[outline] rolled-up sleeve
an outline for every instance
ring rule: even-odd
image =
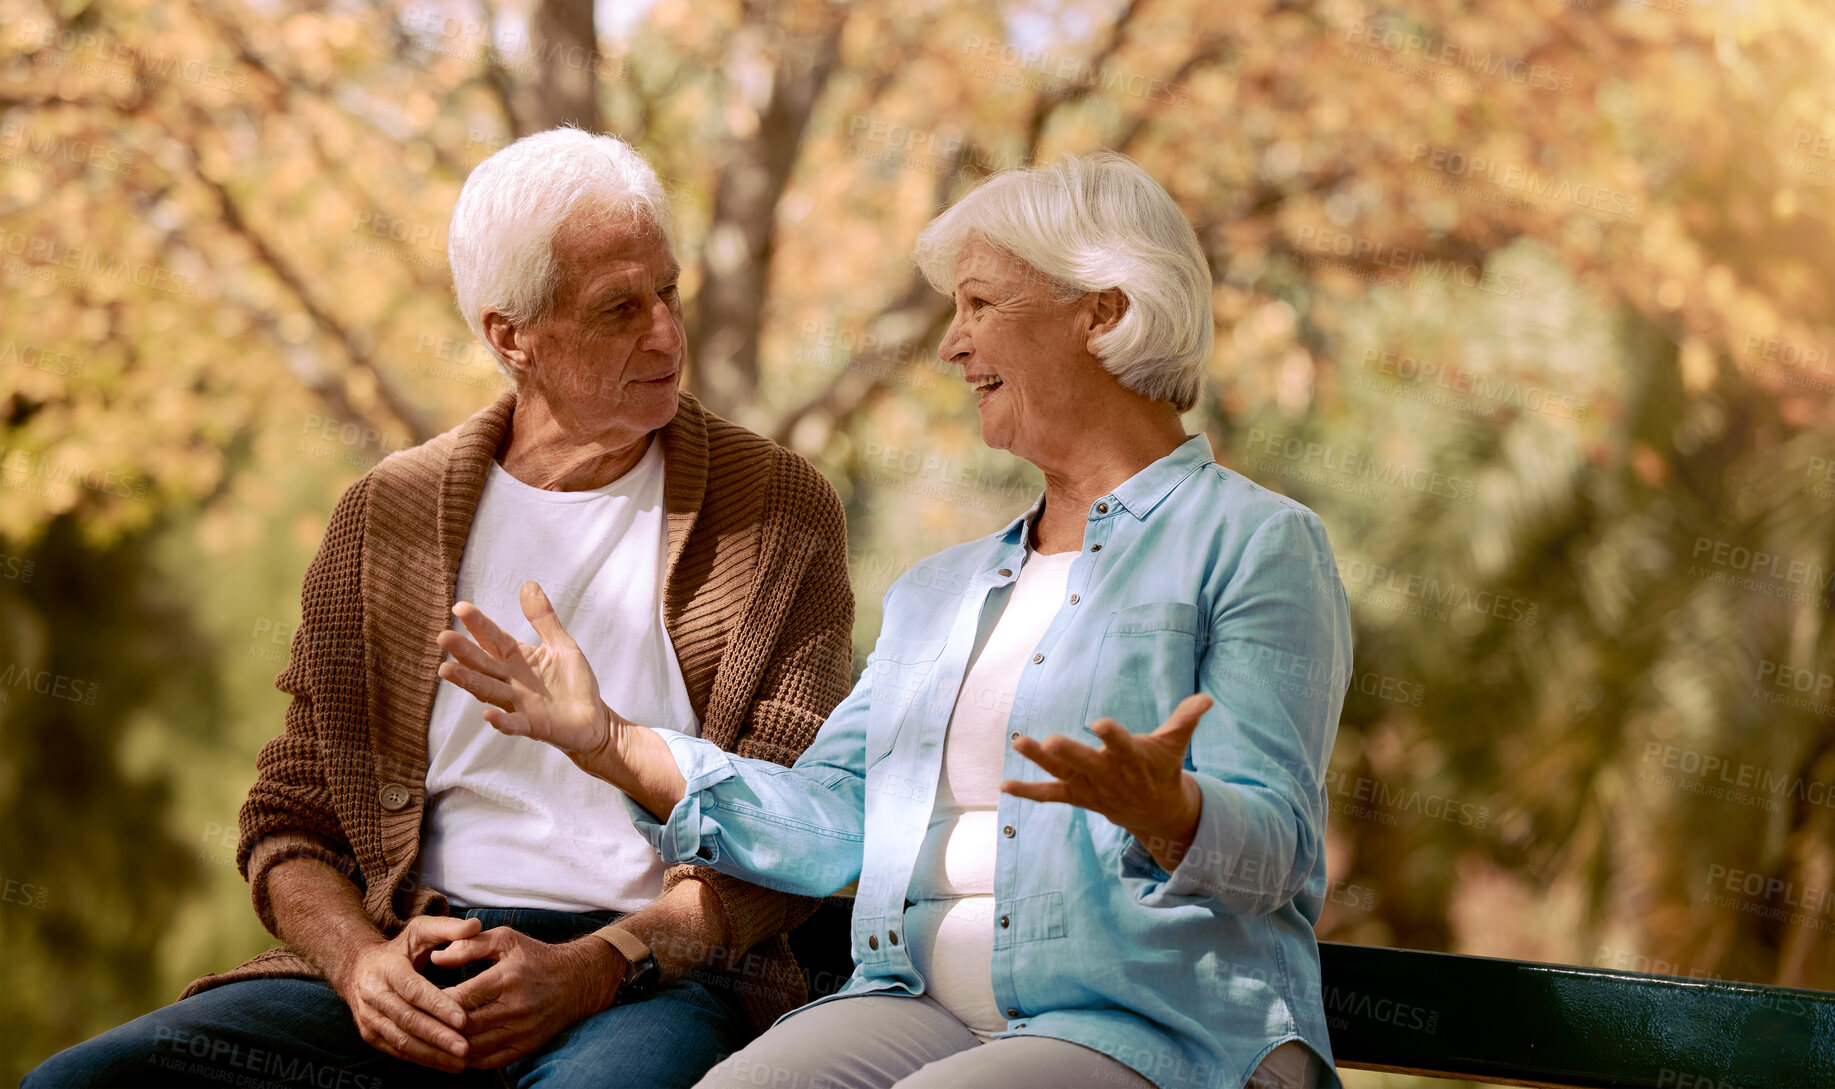
[[[733,776],[732,760],[726,752],[710,742],[672,731],[658,729],[685,780],[685,794],[664,821],[659,822],[645,809],[625,795],[625,800],[636,826],[658,852],[664,862],[672,865],[713,862],[716,858],[717,841],[703,841],[701,815],[701,795],[703,791]]]
[[[670,864],[699,864],[764,887],[807,896],[827,896],[857,879],[861,864],[864,818],[864,726],[870,695],[871,668],[823,725],[815,740],[792,767],[734,755],[705,740],[660,730],[687,784],[684,796],[662,821],[626,798],[634,825]]]

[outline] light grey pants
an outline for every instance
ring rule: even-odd
[[[1154,1089],[1153,1083],[1119,1061],[1090,1048],[1054,1038],[1027,1036],[983,1042],[929,995],[915,997],[864,995],[834,1000],[791,1017],[711,1069],[696,1089],[916,1089],[963,1089],[986,1086],[1013,1089]],[[1291,1042],[1274,1049],[1248,1082],[1249,1089],[1312,1089],[1319,1080],[1318,1062],[1306,1047]]]

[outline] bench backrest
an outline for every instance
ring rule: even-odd
[[[1335,1061],[1340,1066],[1519,1084],[1586,1087],[1633,1086],[1654,1089],[1805,1089],[1835,1086],[1835,992],[1819,991],[1437,953],[1321,943],[1325,1004]]]

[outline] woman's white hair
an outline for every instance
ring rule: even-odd
[[[928,224],[918,238],[914,259],[929,283],[941,293],[953,296],[957,257],[966,243],[977,239],[1029,265],[1066,298],[1118,288],[1128,301],[1125,314],[1116,327],[1092,344],[1103,366],[1127,389],[1187,412],[1198,401],[1213,340],[1212,283],[1208,264],[1195,232],[1169,194],[1132,160],[1111,151],[1086,155],[1068,155],[1053,164],[998,173]]]
[[[564,222],[619,220],[660,232],[666,244],[673,246],[672,227],[666,196],[655,171],[630,145],[613,136],[597,135],[573,128],[558,128],[523,137],[490,156],[470,172],[453,210],[447,246],[458,306],[469,328],[497,358],[500,369],[514,382],[515,375],[485,337],[482,314],[494,308],[518,327],[541,322],[551,315],[562,274],[553,245]]]

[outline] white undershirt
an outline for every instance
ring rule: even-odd
[[[1020,676],[1065,599],[1070,569],[1079,551],[1048,554],[1029,553],[1000,616],[966,674],[949,722],[936,801],[907,896],[916,903],[904,915],[913,961],[932,996],[983,1040],[1007,1029],[1007,1021],[995,1001],[990,977],[995,925],[993,883],[998,836],[996,813],[1011,707]]]
[[[457,581],[457,598],[473,602],[512,636],[531,645],[541,642],[520,610],[519,587],[528,578],[539,582],[594,669],[606,703],[632,721],[698,735],[700,731],[661,612],[667,533],[663,496],[664,458],[654,439],[640,461],[617,481],[590,491],[549,491],[525,484],[494,463],[476,510]],[[647,841],[634,829],[618,789],[582,771],[558,749],[540,741],[503,735],[482,720],[483,705],[454,684],[441,681],[429,722],[426,818],[421,859],[426,881],[460,906],[539,907],[570,911],[637,910],[660,895],[664,866]]]

